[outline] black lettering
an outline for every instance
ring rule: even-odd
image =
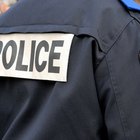
[[[49,45],[47,41],[41,41],[37,47],[35,61],[35,65],[38,72],[42,72],[45,68],[47,63],[47,61],[43,61],[41,65],[39,63],[39,57],[41,49],[44,48],[46,53],[47,52],[49,51]]]
[[[48,72],[53,73],[59,73],[60,71],[60,67],[54,66],[53,65],[53,60],[56,59],[60,59],[60,53],[55,53],[54,51],[56,46],[57,47],[62,47],[64,42],[65,41],[58,40],[60,41],[54,41],[52,42],[52,46],[50,52],[49,59],[49,63]]]
[[[28,67],[29,66],[25,65],[22,64],[23,60],[24,53],[25,41],[21,40],[20,42],[20,46],[17,60],[16,69],[16,70],[23,71],[27,71]]]
[[[11,40],[6,44],[6,45],[3,51],[2,58],[3,64],[5,68],[6,69],[10,69],[12,66],[15,60],[17,52],[17,46],[15,41]],[[12,48],[12,52],[11,57],[9,62],[7,62],[7,51],[10,46]]]
[[[30,64],[29,71],[33,71],[33,68],[34,64],[33,66],[34,62],[34,58],[35,52],[36,41],[32,41],[31,50]]]

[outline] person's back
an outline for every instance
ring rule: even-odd
[[[139,119],[140,115],[140,97],[139,93],[140,89],[140,63],[139,65],[140,55],[139,51],[140,35],[140,19],[138,5],[133,0],[134,7],[128,4],[126,0],[121,1],[117,0],[72,0],[68,1],[64,0],[53,0],[49,1],[45,0],[23,0],[18,2],[4,14],[0,16],[0,91],[0,139],[5,140],[105,140],[139,140],[139,135],[140,123]]]

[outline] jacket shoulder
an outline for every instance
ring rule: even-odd
[[[43,0],[37,1],[39,0],[24,0],[20,1],[15,5],[7,12],[2,16],[0,18],[0,32],[50,32],[55,31],[66,32],[70,32],[76,35],[83,34],[89,35],[97,39],[101,46],[104,51],[107,51],[110,45],[115,41],[117,37],[125,27],[131,19],[131,18],[125,9],[118,0],[105,0],[107,1],[101,0],[70,0],[72,1],[64,0],[53,0],[49,1]],[[9,29],[5,29],[6,26]]]

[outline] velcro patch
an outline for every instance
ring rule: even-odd
[[[67,80],[68,63],[71,45],[72,44],[72,40],[74,36],[73,34],[55,33],[43,33],[35,34],[31,33],[33,34],[1,34],[0,37],[0,76],[5,77],[10,77],[25,78],[29,79],[48,80],[59,81],[66,82]]]

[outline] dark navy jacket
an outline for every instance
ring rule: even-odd
[[[135,10],[135,11],[127,9],[125,5],[118,0],[21,0],[0,17],[0,34],[2,35],[18,33],[22,33],[26,34],[31,33],[69,33],[74,34],[74,38],[72,42],[68,67],[68,77],[67,82],[60,82],[45,80],[36,80],[17,78],[0,77],[0,139],[5,140],[106,140],[139,140],[140,134],[140,65],[139,61],[140,57],[140,16],[139,11]]]

